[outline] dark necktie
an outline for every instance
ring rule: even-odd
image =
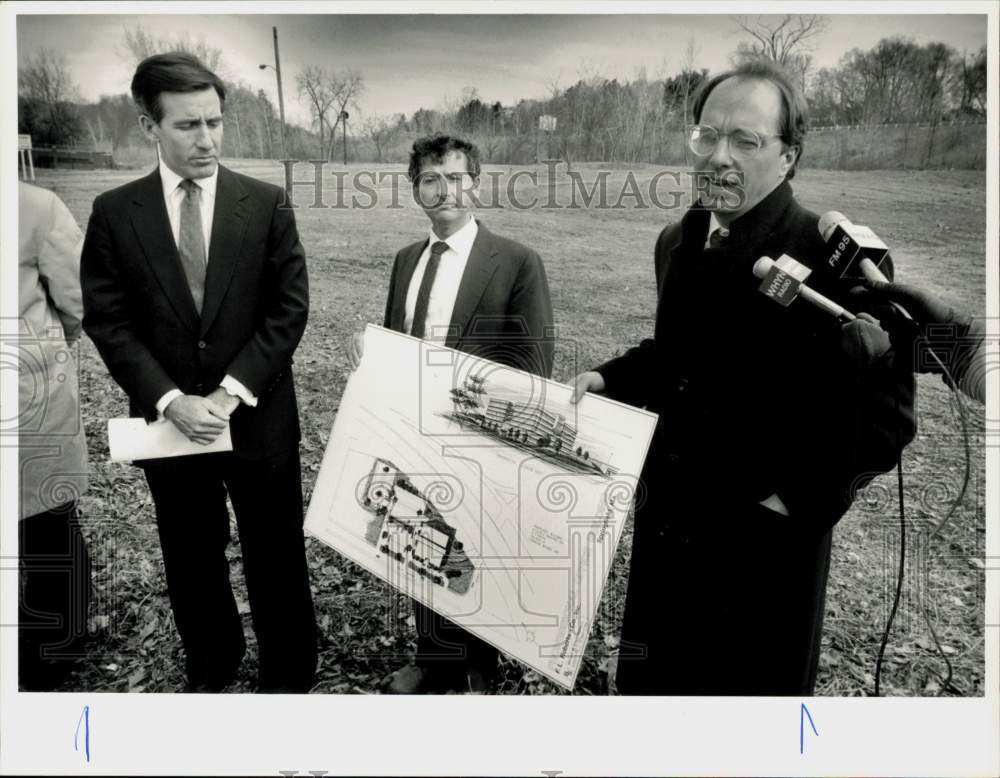
[[[206,271],[206,258],[202,225],[200,200],[201,192],[200,187],[190,179],[184,179],[180,185],[185,194],[180,206],[179,253],[181,261],[197,311],[201,313],[204,295]]]
[[[425,333],[426,321],[431,291],[439,267],[441,255],[450,247],[443,241],[435,241],[431,246],[429,257],[418,292],[410,335],[423,339]]]
[[[709,238],[709,244],[710,248],[717,248],[725,243],[725,241],[729,234],[729,231],[721,227],[719,227],[713,230]]]

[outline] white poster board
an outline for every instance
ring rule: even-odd
[[[655,426],[657,415],[590,394],[577,405],[569,404],[570,387],[369,324],[365,334],[364,358],[344,391],[306,517],[306,531],[366,569],[567,689],[574,685],[589,634]]]

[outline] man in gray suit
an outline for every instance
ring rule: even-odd
[[[528,247],[492,233],[470,213],[476,199],[480,173],[479,151],[472,143],[453,136],[438,135],[417,139],[411,152],[408,173],[417,202],[431,221],[429,235],[397,252],[391,275],[383,323],[385,327],[548,378],[551,374],[554,348],[552,309],[544,267],[538,254]],[[487,691],[497,664],[497,650],[415,601],[418,634],[416,663],[392,673],[382,685],[386,693],[400,694]],[[362,353],[362,334],[354,334],[349,352],[353,367],[358,366]]]

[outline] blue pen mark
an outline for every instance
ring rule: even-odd
[[[90,737],[89,714],[89,705],[85,705],[82,713],[78,721],[74,738],[74,751],[79,751],[79,741],[81,723],[84,728],[84,744],[86,760],[89,764],[90,760]]]
[[[800,754],[804,753],[804,730],[805,718],[808,717],[809,723],[815,735],[819,735],[810,713],[803,702],[800,707]]]

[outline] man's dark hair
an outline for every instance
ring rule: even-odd
[[[778,133],[786,146],[795,146],[799,151],[785,179],[793,179],[798,161],[802,158],[808,118],[808,105],[798,85],[780,65],[772,60],[763,57],[749,61],[730,70],[717,75],[702,83],[695,96],[693,106],[693,115],[695,123],[700,122],[702,110],[709,95],[718,84],[730,78],[764,81],[774,84],[780,92],[782,104]]]
[[[441,164],[448,152],[463,152],[467,161],[467,172],[476,180],[480,175],[480,157],[478,148],[472,143],[462,138],[445,134],[436,134],[417,139],[414,143],[409,157],[408,177],[413,184],[417,184],[417,178],[425,161],[429,160],[434,164]]]
[[[148,57],[138,65],[131,83],[131,91],[133,99],[139,110],[149,116],[157,124],[161,121],[163,114],[160,98],[162,92],[190,93],[208,88],[214,88],[219,97],[221,107],[224,111],[225,99],[225,88],[220,78],[210,70],[196,57],[186,52],[175,51]]]

